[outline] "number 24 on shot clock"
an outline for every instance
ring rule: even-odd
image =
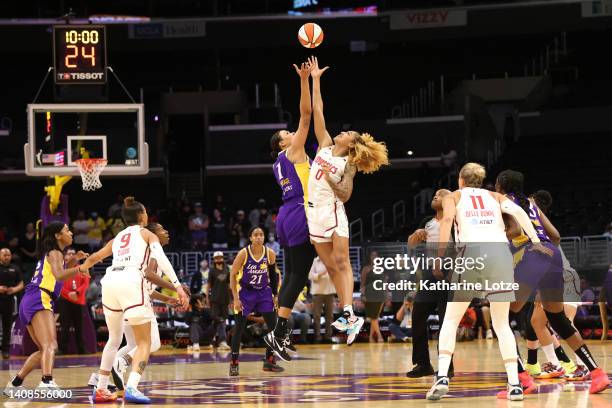
[[[56,84],[102,84],[107,82],[107,72],[105,27],[97,25],[64,25],[53,27],[54,76]]]

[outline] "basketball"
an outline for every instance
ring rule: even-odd
[[[299,28],[298,35],[298,39],[301,44],[306,48],[315,48],[319,46],[323,41],[324,35],[323,31],[319,25],[315,23],[306,23]]]

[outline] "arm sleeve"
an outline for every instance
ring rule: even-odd
[[[511,201],[512,200],[504,199],[501,204],[501,211],[514,217],[530,239],[534,243],[539,243],[540,241],[535,230],[531,221],[528,216],[522,208]]]
[[[277,295],[278,289],[278,276],[277,269],[275,264],[271,264],[270,266],[269,264],[270,285],[273,295]]]
[[[167,276],[174,287],[179,288],[180,284],[172,265],[165,254],[161,245],[159,242],[153,242],[150,247],[151,249],[151,258],[156,259],[159,267],[162,271],[165,276]]]

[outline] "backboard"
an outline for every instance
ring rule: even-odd
[[[25,171],[28,176],[55,176],[65,175],[78,176],[79,172],[75,160],[86,158],[100,158],[109,161],[101,176],[123,176],[148,174],[149,168],[148,146],[144,135],[144,104],[29,104],[27,108],[28,132],[28,143],[24,144]]]

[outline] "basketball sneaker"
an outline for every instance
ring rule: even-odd
[[[115,358],[115,361],[111,369],[111,374],[114,382],[118,390],[124,390],[124,374],[127,369],[129,364],[127,362],[123,357]]]
[[[3,395],[10,398],[14,398],[14,396],[15,392],[26,389],[22,385],[18,386],[14,386],[12,382],[13,382],[14,378],[10,380],[9,381],[3,391]]]
[[[431,388],[426,395],[426,399],[434,401],[440,400],[444,395],[448,393],[449,387],[449,381],[448,377],[444,376],[440,377],[435,375],[435,381]]]
[[[284,361],[291,361],[292,359],[290,355],[289,355],[285,346],[285,339],[280,339],[275,336],[274,332],[270,332],[264,336],[264,341],[268,347],[270,347],[279,358]]]
[[[285,370],[281,366],[277,365],[274,357],[273,355],[263,360],[263,371],[272,372],[282,372]]]
[[[349,326],[349,322],[348,321],[344,316],[340,316],[338,319],[331,324],[337,330],[341,332],[347,331]]]
[[[360,331],[364,323],[363,317],[353,316],[348,319],[349,325],[347,329],[347,345],[352,345]]]
[[[230,362],[229,376],[238,376],[239,374],[239,365],[237,360],[233,361]]]
[[[150,404],[151,400],[140,391],[132,387],[128,386],[125,390],[124,399],[125,402],[129,402],[139,404]]]
[[[514,385],[512,385],[508,383],[507,386],[507,399],[513,401],[521,401],[524,399],[524,395],[522,387],[520,384]]]
[[[287,335],[284,340],[284,345],[287,350],[293,352],[293,353],[297,353],[297,350],[291,339],[291,333],[287,333]]]
[[[221,341],[218,346],[218,349],[223,350],[231,350],[231,347],[225,342],[227,341]],[[194,351],[196,351],[195,348]]]
[[[568,381],[583,381],[588,380],[590,374],[586,368],[585,366],[579,365],[578,365],[574,371],[572,373],[566,374],[565,379]]]
[[[527,364],[529,363],[525,364],[525,369],[531,376],[536,377],[540,375],[541,373],[541,368],[539,363],[531,364]]]
[[[99,403],[116,401],[118,397],[117,394],[116,394],[112,392],[107,389],[99,389],[96,387],[94,387],[93,398],[94,402]]]
[[[610,385],[610,381],[607,374],[601,368],[597,368],[591,372],[591,384],[589,389],[589,393],[593,394],[598,393],[603,391]]]
[[[550,379],[562,377],[565,373],[564,369],[549,362],[543,365],[541,373],[534,378],[541,379]]]
[[[52,380],[47,383],[41,381],[38,385],[37,388],[42,389],[56,390],[60,390],[60,387],[56,384],[54,380]]]
[[[535,393],[538,389],[531,376],[526,372],[519,373],[519,379],[522,389],[524,395]],[[506,389],[497,393],[497,399],[507,399],[508,389]]]
[[[493,339],[493,334],[491,329],[488,329],[486,332],[486,339]]]
[[[576,364],[572,361],[571,360],[568,362],[560,362],[560,366],[564,369],[565,373],[566,376],[573,373],[577,368]]]

